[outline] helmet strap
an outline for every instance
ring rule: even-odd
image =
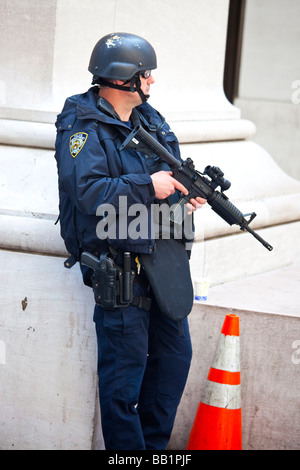
[[[146,102],[150,95],[145,95],[141,89],[141,81],[138,73],[129,80],[125,81],[123,85],[118,85],[106,80],[100,77],[94,76],[93,79],[92,84],[104,85],[105,86],[123,91],[132,92],[132,93],[137,92],[142,100],[143,103]],[[125,86],[125,84],[127,84],[130,83],[129,87]]]
[[[145,95],[142,90],[141,87],[141,83],[140,76],[141,75],[137,74],[133,77],[132,76],[130,88],[134,87],[135,84],[134,92],[135,91],[137,91],[143,103],[147,101],[149,99],[150,95]],[[132,81],[134,80],[134,82]],[[132,83],[133,82],[133,85]]]

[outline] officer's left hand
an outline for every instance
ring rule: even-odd
[[[189,215],[191,214],[198,209],[202,208],[205,203],[206,203],[206,199],[199,197],[194,198],[190,199],[190,202],[186,204],[186,206],[188,210],[187,214]]]

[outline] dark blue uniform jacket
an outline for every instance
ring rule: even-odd
[[[150,174],[155,171],[169,169],[168,165],[156,157],[152,158],[132,149],[119,150],[120,146],[130,132],[129,124],[121,121],[116,117],[97,109],[98,87],[92,87],[86,93],[69,97],[57,119],[56,157],[59,180],[59,204],[61,233],[68,251],[78,260],[83,249],[92,253],[99,253],[107,250],[108,242],[116,249],[126,250],[137,253],[151,253],[155,244],[153,234],[150,207],[155,200],[154,190]],[[148,231],[146,237],[144,232],[139,238],[119,237],[118,230],[115,238],[103,240],[97,236],[97,225],[103,216],[98,208],[104,204],[110,204],[115,210],[118,217],[119,205],[119,196],[126,196],[127,206],[142,204],[148,209]],[[146,102],[137,108],[141,116],[144,127],[168,149],[179,160],[180,153],[177,139],[161,115]]]

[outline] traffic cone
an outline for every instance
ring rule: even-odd
[[[220,336],[211,368],[208,375],[203,400],[200,402],[189,438],[187,446],[187,450],[242,450],[242,428],[241,405],[240,380],[240,360],[239,327],[239,318],[237,315],[227,314],[224,321]]]

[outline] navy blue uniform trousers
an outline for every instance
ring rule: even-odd
[[[154,298],[150,311],[131,306],[112,310],[105,310],[96,305],[94,313],[98,347],[98,369],[100,402],[102,429],[106,449],[128,450],[165,449],[169,441],[179,403],[187,380],[192,354],[191,343],[187,319],[183,320],[183,333],[178,327],[178,323],[168,318],[161,313]],[[150,296],[144,285],[134,284],[135,295]]]

